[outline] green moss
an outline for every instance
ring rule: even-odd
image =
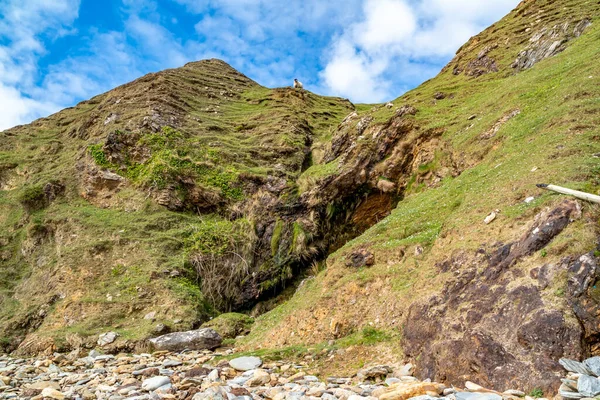
[[[194,253],[222,255],[229,249],[232,243],[244,241],[248,237],[248,232],[252,230],[252,225],[247,219],[241,219],[233,221],[215,218],[207,218],[194,227],[192,234],[185,240],[186,251],[189,253]]]
[[[209,321],[205,322],[202,326],[212,328],[218,332],[224,339],[232,339],[239,335],[246,334],[249,332],[254,322],[254,318],[244,314],[236,313],[224,313]]]
[[[278,219],[275,224],[271,240],[271,253],[274,258],[277,253],[279,248],[281,237],[284,227],[284,223],[282,220]]]

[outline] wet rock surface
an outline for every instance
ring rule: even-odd
[[[445,398],[449,400],[515,400],[523,394],[515,390],[503,394],[489,390],[470,382],[462,389],[447,387],[443,384],[427,381],[421,381],[405,373],[413,368],[410,364],[395,368],[383,364],[366,368],[351,377],[319,377],[311,374],[315,371],[306,363],[287,363],[282,361],[267,363],[256,357],[250,360],[262,367],[237,372],[233,365],[251,357],[235,358],[230,362],[221,358],[232,354],[233,350],[214,352],[205,350],[176,353],[162,351],[133,355],[102,355],[95,351],[84,357],[75,351],[67,355],[57,353],[48,358],[22,359],[0,356],[0,399],[108,399],[112,400],[129,399],[147,400],[169,399],[196,400],[207,399],[230,400],[315,400],[320,398],[326,400],[405,400],[412,399],[425,400]]]

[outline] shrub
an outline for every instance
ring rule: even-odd
[[[29,211],[33,211],[38,210],[46,206],[46,199],[43,187],[42,185],[32,185],[24,188],[21,192],[18,197],[19,202]]]
[[[256,238],[253,226],[247,220],[241,219],[234,222],[223,220],[207,220],[193,233],[187,241],[186,245],[190,260],[195,269],[200,280],[200,287],[202,292],[213,307],[223,311],[230,311],[240,298],[240,288],[249,271],[252,260]]]

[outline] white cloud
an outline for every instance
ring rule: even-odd
[[[409,2],[405,0],[364,0],[362,19],[349,25],[340,36],[334,40],[326,55],[327,62],[321,76],[325,90],[362,102],[384,101],[401,94],[396,91],[403,82],[402,75],[423,75],[423,64],[427,59],[446,60],[470,37],[501,17],[517,5],[518,0],[424,0]],[[430,67],[425,72],[431,76]]]
[[[408,39],[413,35],[417,27],[417,22],[416,17],[410,7],[402,1],[388,0],[367,0],[363,7],[365,14],[365,19],[353,27],[352,35],[355,42],[362,48],[376,49],[395,44]]]
[[[377,101],[387,94],[384,82],[378,77],[387,67],[385,60],[371,60],[363,53],[359,53],[350,42],[342,39],[336,45],[334,49],[335,53],[332,60],[326,67],[322,74],[323,78],[332,89],[337,93],[341,93],[351,98],[359,98],[365,102],[373,102]]]
[[[44,96],[32,98],[31,94],[36,91],[36,81],[38,77],[37,61],[47,52],[42,41],[51,40],[73,32],[69,26],[78,17],[79,0],[8,0],[0,3],[0,37],[5,39],[4,44],[0,46],[0,107],[3,111],[0,120],[0,130],[29,121],[33,118],[57,110],[59,106]]]
[[[28,122],[41,115],[48,114],[56,110],[55,104],[42,102],[25,97],[20,91],[13,87],[7,86],[0,82],[0,106],[3,110],[0,113],[0,130],[17,125],[21,123]]]
[[[151,60],[158,60],[161,68],[176,67],[182,65],[190,59],[184,53],[183,47],[175,37],[164,27],[158,23],[153,22],[141,18],[137,15],[132,15],[126,22],[126,31],[128,35],[135,39],[138,45],[137,52],[141,52]]]

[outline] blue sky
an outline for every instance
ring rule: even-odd
[[[143,0],[0,0],[0,130],[45,116],[151,72],[180,66],[190,61],[219,57],[261,84],[270,87],[289,85],[296,76],[308,89],[321,94],[344,96],[355,102],[380,102],[395,98],[436,74],[466,40],[506,14],[518,4],[516,0]]]

